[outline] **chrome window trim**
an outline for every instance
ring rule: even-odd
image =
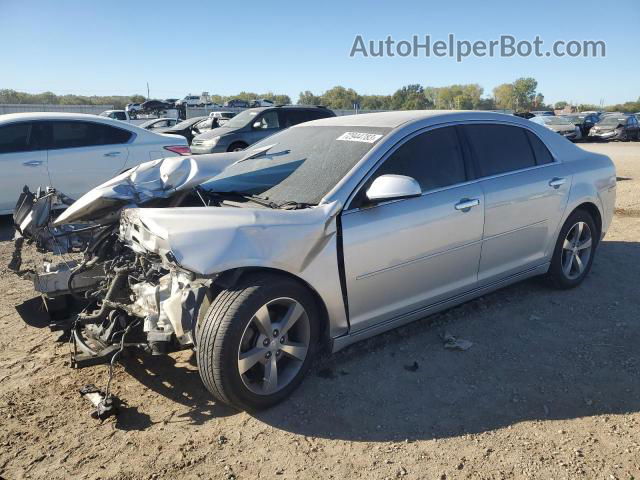
[[[452,126],[463,126],[469,124],[492,124],[512,126],[522,128],[529,131],[537,137],[543,144],[551,156],[553,161],[549,163],[501,173],[489,176],[479,177],[474,179],[440,188],[424,191],[419,198],[432,194],[463,186],[471,185],[483,181],[511,175],[536,169],[549,167],[558,164],[562,163],[548,146],[544,140],[532,129],[525,125],[521,125],[507,121],[487,120],[458,120],[424,127],[405,136],[400,139],[383,154],[369,170],[365,176],[359,181],[356,187],[349,195],[345,204],[342,214],[345,215],[363,210],[367,210],[378,207],[407,200],[410,199],[396,199],[385,202],[381,202],[363,209],[351,206],[355,196],[359,191],[362,186],[388,158],[407,142],[416,136],[439,128],[444,128]],[[531,150],[535,157],[532,146],[530,145]]]

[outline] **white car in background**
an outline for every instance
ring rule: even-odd
[[[136,125],[142,128],[149,130],[153,130],[163,128],[167,128],[172,127],[181,121],[180,119],[168,118],[161,118],[157,119],[153,119],[145,121]]]
[[[26,184],[34,191],[38,187],[52,186],[69,197],[76,198],[121,172],[141,163],[160,158],[191,154],[186,138],[176,135],[155,133],[124,122],[94,115],[82,114],[34,112],[0,115],[0,214],[12,213],[16,199]]]

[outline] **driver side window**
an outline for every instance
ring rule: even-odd
[[[256,122],[257,123],[261,124],[255,128],[263,130],[270,129],[275,129],[279,128],[278,112],[274,110],[273,111],[269,111],[263,114]]]
[[[376,178],[388,174],[404,175],[414,178],[419,184],[423,193],[429,191],[461,183],[467,181],[464,159],[457,132],[455,127],[445,127],[421,133],[407,141],[391,154],[372,176],[367,181],[358,193],[353,202],[354,207],[365,204],[366,192]]]
[[[455,127],[443,127],[420,134],[409,140],[397,149],[384,163],[374,175],[373,179],[385,174],[395,174],[409,176],[418,181],[423,192],[445,187],[466,181],[465,167],[461,148]]]

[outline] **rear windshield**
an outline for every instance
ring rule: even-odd
[[[279,205],[288,202],[316,204],[350,171],[353,166],[389,132],[389,128],[370,127],[320,126],[300,126],[281,131],[253,145],[246,150],[247,157],[256,157],[240,161],[224,170],[221,174],[201,186],[205,189],[216,192],[237,192],[246,194],[257,195]]]

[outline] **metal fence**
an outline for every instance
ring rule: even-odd
[[[36,112],[59,112],[76,113],[93,114],[97,115],[103,112],[103,111],[113,109],[113,105],[60,105],[56,104],[52,105],[48,104],[0,104],[0,114]]]
[[[229,111],[238,113],[244,110],[244,108],[232,107],[186,107],[186,118],[192,118],[202,116],[208,116],[211,112],[222,111]],[[337,116],[351,115],[356,114],[356,111],[352,109],[332,109]],[[366,113],[383,112],[389,110],[358,110],[357,113]]]

